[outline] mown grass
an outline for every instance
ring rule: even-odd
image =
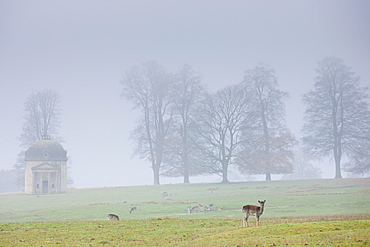
[[[39,196],[20,193],[8,194],[0,194],[0,246],[159,246],[264,246],[283,245],[362,246],[370,243],[370,179],[343,179],[331,180],[322,180],[253,182],[222,184],[187,184],[86,189],[73,189],[64,194],[45,195]],[[243,228],[241,207],[246,204],[255,204],[262,199],[266,199],[266,207],[260,221],[261,227],[254,227],[254,217],[250,218],[250,228]],[[188,214],[186,207],[201,204],[206,205],[213,203],[218,208],[225,209]],[[113,222],[105,220],[108,213],[118,214],[122,220]],[[168,198],[162,198],[163,191],[173,195]],[[138,207],[136,211],[130,215],[129,211],[132,206]]]
[[[342,218],[343,221],[333,221],[335,217],[309,219],[305,218],[278,218],[266,220],[261,227],[242,228],[240,219],[190,219],[170,218],[143,220],[106,221],[87,221],[53,222],[13,223],[0,224],[0,242],[2,246],[137,246],[283,246],[290,245],[353,246],[370,244],[370,215]],[[291,223],[281,223],[285,221]]]
[[[39,196],[20,193],[10,194],[0,194],[0,223],[13,222],[33,222],[87,220],[104,220],[109,212],[117,214],[123,219],[132,220],[170,217],[175,218],[242,218],[241,207],[246,204],[257,204],[257,200],[267,200],[263,218],[280,217],[322,216],[334,215],[363,214],[370,213],[370,179],[329,179],[327,180],[281,181],[236,183],[226,184],[182,184],[170,185],[83,189],[73,189],[64,194],[45,195]],[[225,209],[191,214],[187,213],[186,207],[200,204],[207,205],[213,203],[217,209],[222,207]],[[169,199],[162,198],[163,191],[173,195]],[[137,206],[137,211],[131,214],[129,212],[132,206]]]

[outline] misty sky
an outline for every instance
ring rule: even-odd
[[[153,176],[149,164],[132,158],[132,144],[128,138],[139,114],[131,111],[131,104],[120,97],[122,88],[120,81],[124,73],[133,65],[152,60],[158,61],[170,72],[176,72],[184,63],[189,64],[203,76],[203,82],[207,84],[210,90],[215,90],[227,85],[240,82],[246,69],[251,69],[261,62],[265,62],[275,69],[281,89],[290,93],[291,97],[286,103],[287,124],[296,137],[300,137],[304,108],[301,103],[301,95],[312,88],[317,62],[328,56],[339,57],[360,76],[362,85],[370,86],[370,0],[288,1],[214,1],[163,1],[143,0],[121,1],[70,0],[40,1],[0,0],[0,169],[12,169],[20,150],[18,138],[22,132],[25,99],[35,90],[52,89],[61,96],[62,122],[60,134],[64,139],[63,145],[72,161],[72,176],[76,187],[88,187],[153,184]],[[334,177],[334,167],[320,161],[327,171],[325,177]],[[161,182],[182,182],[183,178],[171,179],[161,178]],[[222,180],[213,178],[209,182],[217,182]],[[194,182],[204,179],[189,178]]]

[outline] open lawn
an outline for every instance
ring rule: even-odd
[[[186,184],[147,186],[83,189],[73,189],[64,194],[43,195],[39,196],[20,193],[8,194],[0,194],[0,223],[13,222],[35,222],[85,220],[105,220],[108,213],[114,213],[127,220],[171,217],[172,218],[242,218],[241,209],[243,205],[248,204],[258,205],[257,200],[266,200],[265,211],[261,219],[275,217],[329,216],[334,215],[370,214],[370,179],[336,179],[318,180],[253,182],[222,184]],[[199,204],[205,205],[214,204],[215,211],[187,214],[187,206],[195,206]],[[162,192],[167,192],[170,196],[162,199]],[[136,206],[136,211],[130,214],[130,208]],[[225,210],[216,210],[223,207]]]
[[[360,246],[370,244],[370,179],[330,179],[322,180],[251,182],[223,184],[185,184],[86,189],[74,189],[65,194],[36,196],[19,193],[9,194],[0,194],[0,246],[97,246],[101,245],[118,246],[264,246],[293,244],[300,245],[349,246]],[[266,200],[265,211],[261,217],[260,227],[254,227],[255,217],[250,217],[250,228],[242,228],[242,206],[246,204],[258,205],[257,200]],[[186,207],[199,204],[207,205],[214,204],[215,210],[188,214]],[[121,221],[107,221],[105,216],[109,213],[120,215]],[[130,214],[130,208],[136,206],[137,210]],[[162,192],[167,192],[170,196],[163,198]]]
[[[246,228],[241,228],[241,219],[211,219],[207,218],[201,219],[161,218],[156,219],[144,220],[98,221],[45,222],[21,223],[10,223],[0,224],[0,246],[7,246],[141,246],[284,246],[288,245],[317,246],[365,246],[370,244],[370,215],[360,216],[337,217],[281,218],[267,218],[259,228],[254,226]]]

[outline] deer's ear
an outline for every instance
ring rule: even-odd
[[[266,201],[267,200],[262,201],[265,203]]]
[[[258,200],[259,204],[260,203],[262,202]]]

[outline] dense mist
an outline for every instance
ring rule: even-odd
[[[121,82],[125,73],[134,65],[153,60],[158,62],[169,72],[178,71],[186,63],[201,76],[202,83],[212,92],[229,85],[241,82],[245,71],[262,62],[267,63],[275,70],[280,89],[289,93],[290,97],[285,102],[285,118],[287,126],[296,138],[300,139],[305,108],[302,103],[302,95],[313,89],[316,68],[319,61],[328,56],[338,57],[358,75],[362,86],[370,86],[370,14],[370,2],[365,0],[355,1],[247,1],[111,1],[17,1],[5,0],[0,2],[0,118],[0,170],[12,170],[21,149],[19,139],[25,119],[25,101],[34,92],[46,89],[53,90],[60,95],[61,123],[59,134],[63,140],[62,144],[69,158],[70,174],[74,181],[73,188],[154,184],[149,161],[132,158],[134,147],[129,138],[136,125],[140,115],[131,102],[121,96],[123,88]],[[333,160],[313,161],[322,170],[322,177],[334,178]],[[190,182],[220,182],[221,178],[217,176],[190,177]],[[229,180],[264,179],[259,177],[248,178],[231,170]],[[182,178],[161,178],[161,183],[182,183]]]

